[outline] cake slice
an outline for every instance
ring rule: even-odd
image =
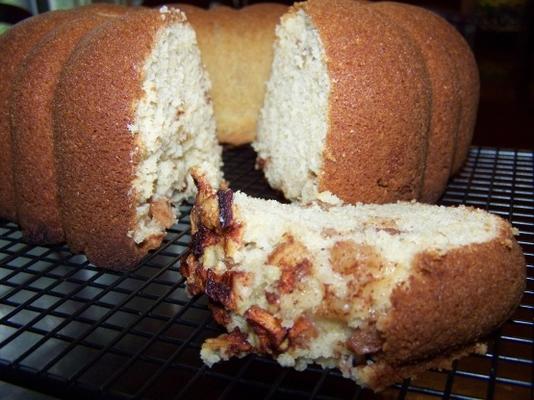
[[[135,266],[148,251],[159,247],[168,228],[175,222],[177,205],[186,198],[194,198],[195,187],[187,170],[195,166],[205,169],[209,183],[217,186],[222,178],[221,148],[217,143],[212,105],[208,95],[209,81],[203,68],[194,31],[179,10],[163,7],[158,10],[142,10],[113,19],[87,34],[78,44],[62,70],[53,102],[54,140],[62,223],[68,245],[74,251],[84,251],[91,262],[99,266],[117,269],[127,269]]]
[[[230,189],[213,191],[205,178],[196,174],[199,191],[191,214],[192,234],[191,252],[181,267],[190,294],[207,294],[215,320],[229,332],[204,342],[200,357],[210,366],[219,361],[252,353],[271,355],[279,364],[302,370],[311,362],[327,367],[336,367],[359,384],[377,390],[431,368],[448,368],[453,360],[473,352],[483,352],[486,348],[481,342],[487,334],[504,322],[518,305],[525,285],[525,261],[510,224],[504,220],[481,210],[465,207],[451,208],[404,202],[384,205],[335,205],[320,203],[303,206],[253,198]]]
[[[276,30],[272,68],[258,122],[257,137],[253,145],[258,154],[258,165],[262,168],[271,187],[282,191],[289,201],[312,201],[322,192],[331,192],[346,202],[385,203],[400,200],[410,200],[419,198],[424,173],[431,111],[431,85],[424,59],[417,44],[407,32],[363,1],[341,0],[332,1],[311,0],[297,3],[283,16]]]

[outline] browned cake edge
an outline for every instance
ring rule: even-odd
[[[525,287],[526,275],[525,260],[521,249],[514,237],[510,225],[503,220],[497,237],[489,242],[465,246],[442,254],[426,252],[418,255],[415,261],[414,270],[407,287],[397,287],[391,295],[392,306],[386,317],[378,320],[377,327],[384,341],[381,354],[376,355],[376,365],[370,368],[371,386],[382,388],[427,367],[416,367],[423,360],[434,358],[429,368],[446,368],[439,365],[446,360],[445,354],[455,354],[464,346],[480,341],[509,318],[519,304]]]
[[[128,127],[134,120],[134,110],[136,102],[142,95],[141,81],[144,62],[152,49],[156,32],[163,26],[177,20],[182,20],[182,15],[178,13],[167,14],[165,20],[158,10],[141,10],[110,21],[89,33],[78,45],[63,70],[54,101],[55,147],[63,226],[70,249],[85,252],[89,260],[97,265],[114,269],[130,269],[150,250],[159,246],[164,236],[154,237],[139,247],[128,234],[136,224],[135,192],[131,189],[139,156],[133,156],[137,144]]]
[[[434,203],[439,199],[445,190],[450,174],[455,150],[461,109],[456,64],[447,48],[447,31],[443,27],[446,22],[439,16],[422,8],[398,3],[386,2],[373,3],[373,8],[378,10],[397,24],[405,29],[421,50],[429,73],[432,89],[432,112],[429,135],[428,153],[420,200],[424,202]]]

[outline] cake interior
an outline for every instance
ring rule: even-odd
[[[282,190],[289,200],[306,200],[315,198],[318,190],[318,177],[322,163],[322,151],[328,127],[328,103],[330,84],[325,58],[325,52],[318,33],[306,12],[301,9],[284,17],[276,29],[276,40],[274,46],[274,55],[270,79],[268,80],[264,104],[259,117],[257,139],[253,146],[258,153],[258,158],[264,162],[265,173],[272,187]]]
[[[246,340],[256,348],[261,341],[247,317],[250,307],[258,307],[270,313],[279,320],[283,328],[291,329],[303,315],[312,323],[317,334],[309,339],[305,346],[291,347],[275,356],[280,364],[302,369],[314,361],[326,367],[339,367],[345,375],[356,379],[359,372],[355,368],[361,368],[365,365],[356,363],[354,354],[346,345],[355,332],[376,332],[374,326],[390,307],[390,295],[395,287],[408,284],[414,258],[419,253],[428,251],[443,252],[459,247],[488,241],[496,237],[500,227],[498,218],[481,211],[464,207],[450,208],[409,203],[323,207],[316,205],[302,206],[252,198],[237,192],[234,197],[234,215],[237,226],[242,227],[237,248],[230,252],[215,245],[205,248],[201,261],[204,269],[209,268],[219,276],[229,272],[237,276],[233,286],[236,301],[225,326],[230,333],[237,328],[246,335]],[[201,351],[202,358],[209,365],[228,357],[223,348],[208,340]]]
[[[144,65],[143,95],[135,106],[135,120],[129,127],[132,134],[136,136],[137,147],[131,157],[139,160],[136,168],[133,186],[136,198],[136,222],[134,228],[128,233],[139,245],[153,237],[161,237],[167,228],[175,222],[177,205],[183,200],[194,196],[196,189],[188,172],[191,167],[196,166],[202,168],[211,184],[217,186],[221,179],[221,149],[216,140],[213,109],[208,94],[210,83],[203,69],[194,31],[187,22],[179,22],[167,25],[159,30],[152,50]]]
[[[239,192],[234,195],[237,219],[243,228],[240,248],[232,257],[232,270],[250,272],[256,276],[261,275],[261,284],[255,279],[254,288],[246,287],[240,288],[238,312],[243,313],[253,304],[267,306],[264,294],[265,288],[281,278],[279,268],[269,264],[268,258],[289,235],[304,247],[298,249],[301,254],[308,253],[314,261],[313,272],[309,276],[309,291],[316,291],[319,296],[307,296],[310,300],[288,301],[288,307],[281,310],[283,320],[290,325],[295,317],[319,305],[322,300],[322,284],[328,284],[338,297],[344,298],[349,291],[347,275],[336,270],[332,258],[333,249],[340,243],[351,243],[348,252],[363,253],[363,246],[371,252],[380,256],[381,263],[367,263],[366,270],[371,273],[375,282],[368,290],[376,312],[384,311],[389,305],[388,300],[391,290],[409,276],[413,258],[420,252],[432,250],[446,252],[456,247],[488,241],[497,234],[498,219],[479,210],[462,207],[452,208],[425,205],[405,202],[383,205],[332,206],[325,209],[316,204],[303,207],[296,204],[282,204],[276,201],[253,198]],[[366,319],[364,308],[357,301],[351,305],[350,324],[356,326]],[[206,268],[213,266],[217,272],[227,268],[219,257],[220,253],[212,258],[208,249],[202,262]]]

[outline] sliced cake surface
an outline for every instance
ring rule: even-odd
[[[323,146],[328,129],[327,113],[329,96],[331,85],[325,60],[326,55],[318,32],[305,10],[299,10],[286,16],[276,30],[275,54],[272,67],[271,77],[267,84],[267,92],[259,121],[258,138],[254,145],[260,159],[265,161],[264,170],[271,186],[283,191],[287,199],[313,199],[319,190],[317,177],[321,174]]]
[[[270,354],[282,365],[302,369],[312,362],[327,367],[337,367],[347,376],[366,386],[378,389],[432,367],[448,367],[451,361],[470,352],[484,350],[479,340],[506,319],[519,303],[525,280],[525,263],[511,226],[503,220],[483,211],[464,207],[450,208],[410,203],[379,205],[334,206],[326,203],[305,206],[289,205],[253,198],[230,190],[212,191],[206,181],[198,175],[200,191],[191,215],[193,235],[192,251],[181,268],[191,293],[207,293],[215,320],[226,327],[229,333],[206,341],[202,348],[201,357],[209,365],[232,356],[242,356],[251,352]],[[486,302],[489,295],[495,300]]]
[[[157,218],[153,208],[164,208],[163,203],[179,204],[186,198],[192,199],[195,194],[195,187],[187,172],[191,167],[207,168],[209,181],[218,184],[221,179],[221,149],[217,144],[215,134],[215,124],[212,105],[207,96],[210,85],[202,65],[194,31],[189,24],[183,22],[171,24],[158,32],[155,44],[143,67],[144,79],[142,83],[143,95],[137,102],[133,123],[127,127],[138,140],[132,157],[141,156],[135,172],[135,178],[133,184],[137,199],[137,225],[128,234],[132,236],[136,243],[141,243],[153,235],[161,234],[163,225],[168,228],[169,223]],[[169,10],[161,15],[174,14],[181,15],[176,10]]]

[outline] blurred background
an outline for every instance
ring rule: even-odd
[[[480,69],[481,85],[481,95],[477,125],[475,131],[474,144],[507,148],[534,149],[534,84],[533,80],[534,64],[533,56],[534,52],[533,38],[534,0],[429,0],[427,1],[403,1],[433,10],[447,19],[464,35],[474,51]],[[54,9],[62,9],[90,3],[92,0],[0,0],[0,32],[17,22],[34,14]],[[223,4],[235,7],[240,7],[261,1],[243,0],[211,1],[207,0],[180,1],[206,8],[215,4]],[[160,0],[122,0],[115,2],[132,5],[158,6],[169,2]],[[293,1],[270,1],[291,4]]]

